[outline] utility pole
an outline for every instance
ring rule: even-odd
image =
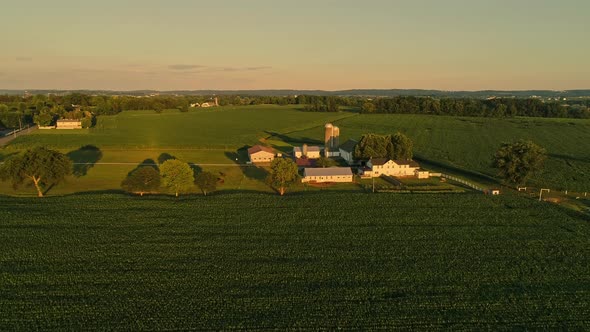
[[[372,174],[372,192],[375,193],[375,178]]]
[[[542,201],[542,193],[545,192],[550,193],[550,189],[540,189],[539,200],[540,201]]]

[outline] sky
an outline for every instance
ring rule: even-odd
[[[371,89],[510,90],[543,89],[557,90],[590,88],[590,45],[588,41],[590,4],[588,0],[260,0],[3,0],[0,10],[0,89],[58,89],[153,90],[312,89],[330,90],[353,89]]]

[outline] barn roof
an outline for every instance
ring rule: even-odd
[[[339,147],[339,149],[347,152],[351,153],[355,150],[354,149],[358,142],[355,140],[349,139]]]
[[[353,175],[351,168],[347,167],[331,167],[327,168],[306,168],[305,171],[305,176],[349,176]]]
[[[272,148],[264,146],[258,145],[256,145],[248,149],[248,154],[254,154],[260,152],[266,152],[274,154],[274,150]]]

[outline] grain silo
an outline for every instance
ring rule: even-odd
[[[308,155],[308,146],[307,144],[303,144],[302,149],[302,155],[303,157],[307,157]]]
[[[332,146],[330,146],[334,149],[337,149],[339,146],[339,136],[340,132],[339,131],[339,127],[334,126],[333,129]]]
[[[326,150],[330,148],[332,145],[333,130],[333,126],[331,123],[327,123],[325,126],[325,138],[324,140],[325,144],[325,148]]]

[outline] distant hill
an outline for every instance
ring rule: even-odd
[[[121,95],[146,96],[158,94],[163,95],[230,95],[253,96],[286,96],[290,95],[355,96],[380,97],[413,96],[450,97],[460,98],[464,97],[475,98],[504,97],[527,98],[533,97],[550,98],[554,98],[559,97],[563,98],[590,97],[590,89],[558,91],[546,90],[508,90],[456,91],[432,90],[410,89],[352,89],[350,90],[331,91],[317,90],[185,90],[167,91],[145,90],[123,91],[99,90],[27,90],[32,94],[57,94],[80,93],[96,95]],[[0,95],[17,95],[24,94],[26,90],[0,90]]]

